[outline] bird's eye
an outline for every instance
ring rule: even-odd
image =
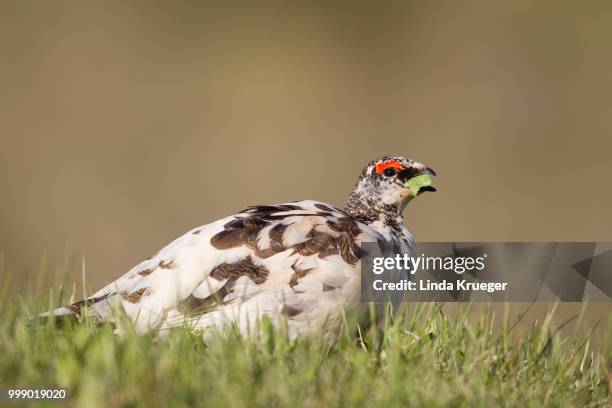
[[[391,167],[385,168],[383,172],[384,176],[389,177],[393,176],[397,173],[396,172],[395,168]]]

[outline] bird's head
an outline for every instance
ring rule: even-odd
[[[431,177],[436,175],[434,170],[419,162],[400,156],[384,156],[368,163],[363,170],[349,198],[346,209],[350,213],[361,218],[375,220],[381,218],[380,215],[391,217],[396,215],[400,216],[409,201],[426,191],[437,191],[431,184]]]

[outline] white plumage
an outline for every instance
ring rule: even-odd
[[[266,315],[275,323],[285,323],[292,337],[322,329],[329,332],[337,328],[345,311],[367,311],[367,307],[360,308],[360,243],[377,242],[403,252],[411,252],[412,237],[401,222],[401,214],[406,203],[419,192],[407,192],[400,168],[393,179],[380,173],[381,163],[398,163],[405,169],[418,169],[412,175],[429,169],[418,163],[399,157],[384,157],[368,164],[357,182],[345,211],[317,201],[301,201],[268,206],[254,206],[242,212],[194,229],[169,244],[152,257],[136,265],[120,278],[101,289],[88,299],[50,312],[58,316],[80,314],[85,307],[91,316],[102,321],[111,317],[113,305],[119,305],[131,319],[139,332],[160,331],[173,327],[185,325],[204,330],[220,328],[227,324],[234,324],[245,334],[254,330],[262,316]],[[384,200],[392,194],[399,197],[396,208]]]

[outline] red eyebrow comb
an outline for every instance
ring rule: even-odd
[[[403,169],[403,167],[398,161],[392,160],[388,160],[390,161],[387,161],[376,164],[375,170],[377,174],[378,174],[382,173],[385,169],[390,167],[398,169]]]

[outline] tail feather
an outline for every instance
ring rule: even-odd
[[[81,316],[83,310],[86,309],[98,317],[104,317],[111,312],[110,298],[116,293],[109,293],[101,296],[86,299],[75,302],[69,305],[58,308],[39,314],[38,317],[46,317]]]

